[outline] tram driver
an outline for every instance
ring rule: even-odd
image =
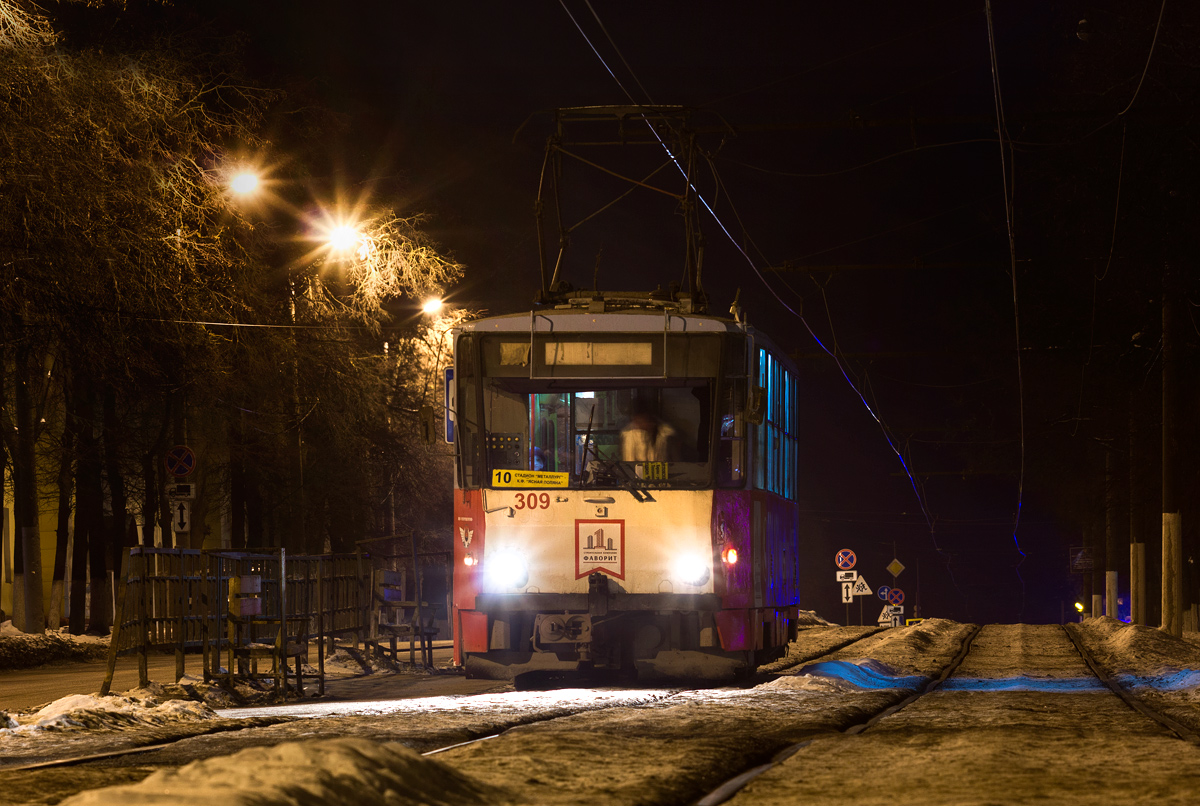
[[[663,462],[676,460],[677,434],[674,428],[660,418],[647,405],[639,404],[635,408],[630,421],[621,431],[621,440],[622,460],[628,462]]]

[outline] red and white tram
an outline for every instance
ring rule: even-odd
[[[742,673],[779,654],[793,635],[798,597],[797,396],[795,368],[763,334],[734,320],[691,312],[686,294],[664,300],[641,294],[579,294],[551,308],[467,322],[454,332],[454,365],[448,405],[456,450],[454,618],[455,659],[473,676],[511,678],[523,673],[613,670],[648,677],[722,678]]]

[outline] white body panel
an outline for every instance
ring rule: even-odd
[[[486,539],[482,566],[487,569],[488,558],[500,552],[514,552],[528,564],[529,582],[519,589],[491,590],[485,587],[483,592],[588,593],[587,575],[577,578],[576,521],[592,522],[581,527],[585,532],[598,526],[611,536],[624,525],[624,578],[609,577],[626,593],[713,593],[711,519],[713,491],[653,490],[653,500],[640,502],[625,490],[505,490],[487,489],[485,503]],[[695,556],[709,568],[708,579],[701,585],[688,585],[673,577],[676,564],[684,556]],[[548,495],[549,507],[532,509],[524,505],[530,495]]]

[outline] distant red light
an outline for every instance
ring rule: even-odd
[[[733,565],[737,563],[738,558],[738,554],[736,549],[732,547],[729,547],[722,552],[722,560],[729,565]]]

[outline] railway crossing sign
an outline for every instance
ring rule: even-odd
[[[884,585],[877,590],[877,596],[882,600],[886,602],[892,589],[890,586]]]
[[[843,549],[838,551],[835,558],[835,562],[839,569],[846,570],[852,569],[856,563],[856,555],[854,551],[849,549]]]
[[[887,595],[887,600],[889,604],[897,606],[902,605],[905,599],[905,595],[902,589],[896,588],[892,588]]]
[[[836,572],[836,581],[841,582],[854,582],[858,577],[858,572],[852,570],[850,571],[840,571]]]
[[[894,577],[898,577],[906,567],[897,559],[893,559],[885,569]]]
[[[854,584],[853,582],[844,582],[841,584],[842,602],[848,604],[852,601]]]
[[[869,585],[866,581],[864,577],[859,577],[855,582],[852,589],[852,595],[857,596],[870,595],[872,591]]]

